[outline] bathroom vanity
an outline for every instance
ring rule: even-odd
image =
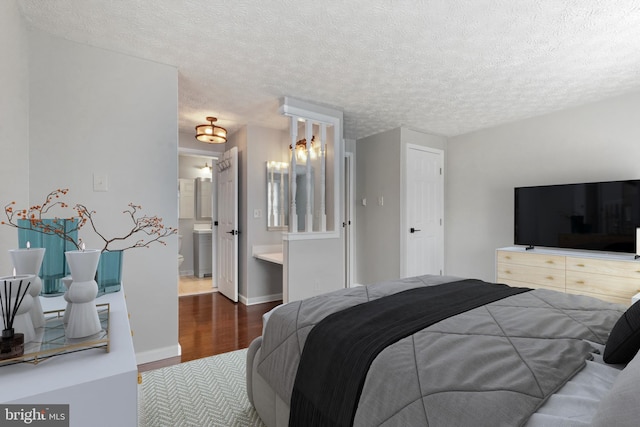
[[[199,278],[210,277],[212,276],[212,230],[209,225],[205,224],[195,224],[193,232],[194,252],[194,275]]]

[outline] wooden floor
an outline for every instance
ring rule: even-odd
[[[140,372],[163,367],[192,360],[248,347],[251,341],[262,333],[262,315],[280,303],[280,301],[248,306],[241,303],[234,303],[219,293],[215,292],[206,294],[179,297],[179,341],[182,351],[182,356],[149,363],[138,366]]]

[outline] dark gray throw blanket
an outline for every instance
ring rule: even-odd
[[[358,305],[330,315],[314,327],[307,338],[298,369],[291,400],[289,426],[322,427],[351,426],[365,378],[371,364],[381,351],[391,344],[424,328],[447,318],[504,298],[532,290],[527,288],[515,288],[504,285],[487,283],[479,280],[469,279],[442,285],[412,289]]]

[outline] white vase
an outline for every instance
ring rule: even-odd
[[[96,271],[100,256],[101,251],[96,249],[86,249],[88,250],[70,251],[64,252],[71,271],[72,282],[67,292],[68,301],[73,304],[68,317],[68,322],[65,331],[66,337],[70,339],[84,338],[95,334],[101,331],[102,329],[95,304],[98,288],[95,278]]]
[[[35,275],[34,279],[29,288],[29,293],[33,299],[33,304],[31,310],[29,311],[34,328],[39,328],[44,326],[45,320],[39,296],[42,289],[42,279],[38,276],[41,267],[45,252],[45,248],[32,248],[28,249],[15,249],[9,250],[13,265],[17,274]]]
[[[63,297],[67,304],[65,310],[63,317],[63,324],[66,326],[68,323],[68,319],[72,309],[73,304],[69,298],[69,289],[72,282],[72,276],[64,276],[61,280],[66,290]]]
[[[33,298],[26,288],[27,284],[33,283],[35,275],[18,275],[10,276],[0,277],[0,295],[2,298],[2,303],[5,307],[5,312],[8,303],[9,311],[13,311],[14,307],[19,304],[13,323],[13,328],[15,332],[24,334],[24,343],[30,342],[34,340],[36,336],[34,326],[29,313],[33,305]]]

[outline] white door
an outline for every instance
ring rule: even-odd
[[[405,152],[405,186],[406,190],[405,211],[405,218],[403,234],[404,246],[404,266],[403,277],[409,277],[427,274],[442,274],[444,261],[443,224],[443,151],[414,145],[408,143]]]
[[[218,245],[217,271],[218,275],[218,291],[236,303],[238,299],[238,188],[237,147],[233,147],[226,151],[217,163],[218,205],[218,229],[217,233]]]

